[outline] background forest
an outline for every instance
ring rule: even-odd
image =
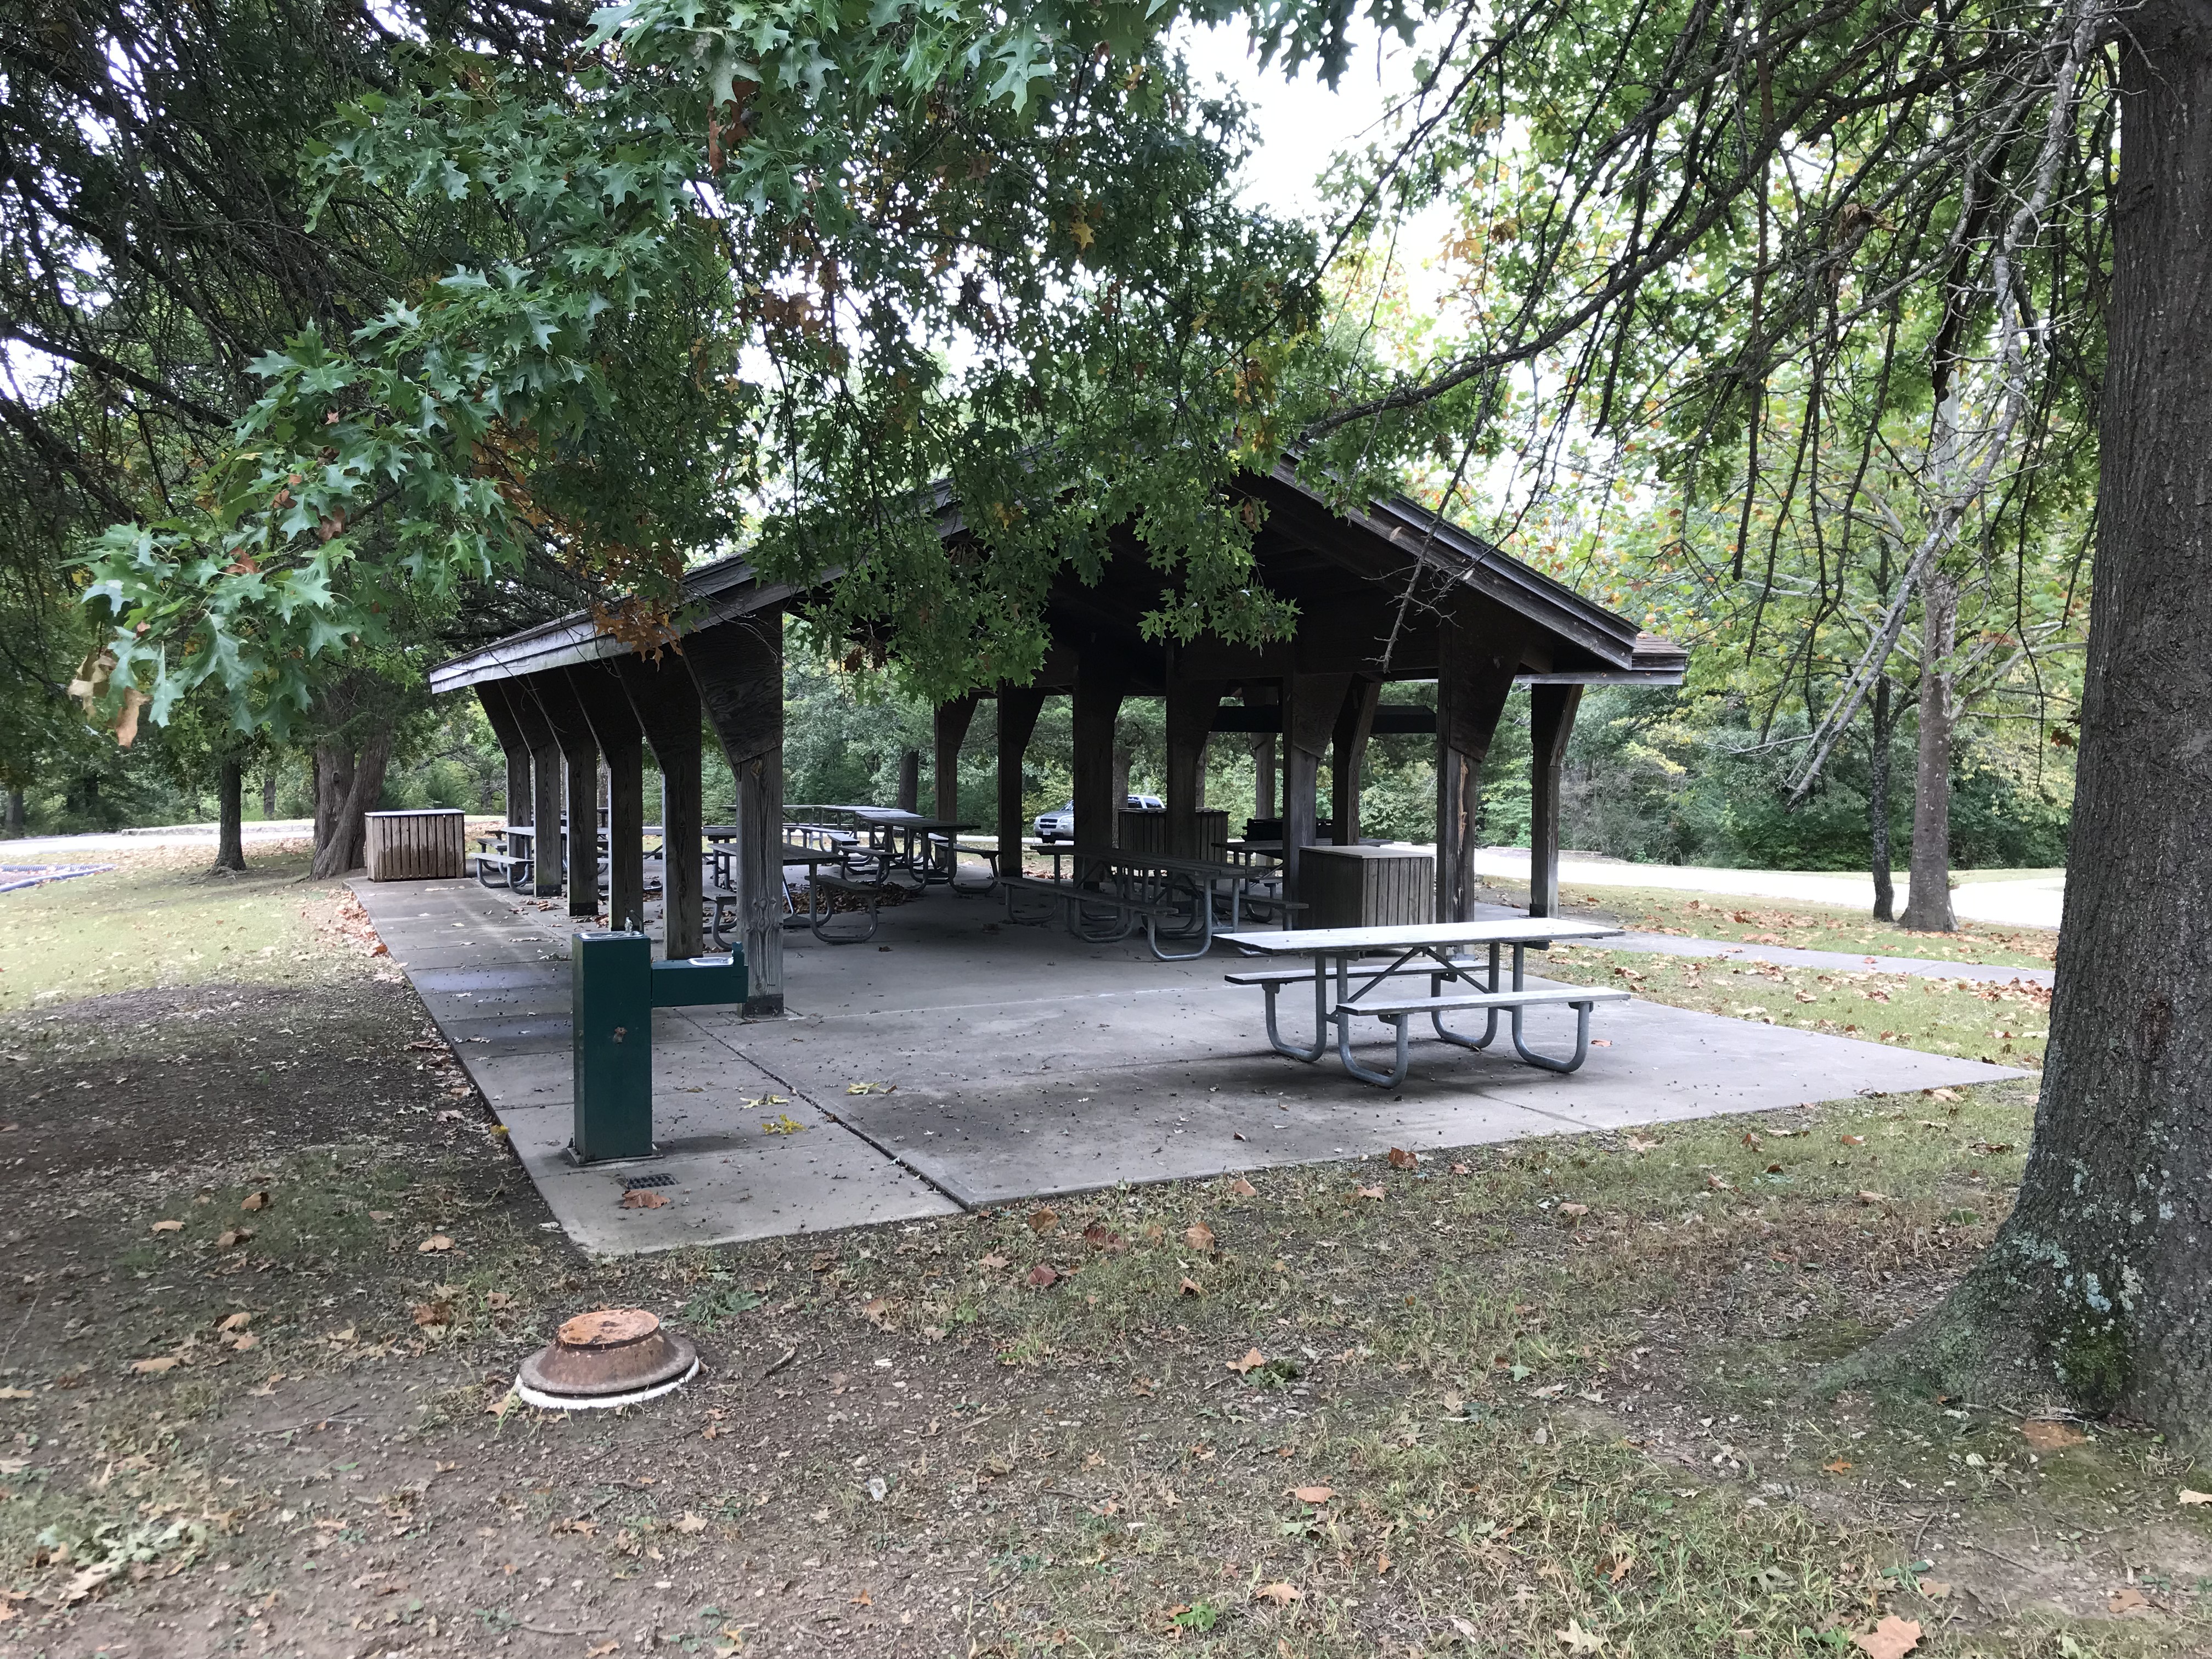
[[[536,176],[533,143],[586,151],[629,90],[564,78],[567,23],[473,9],[419,20],[427,55],[400,57],[451,131],[426,127],[428,150],[378,150],[393,42],[366,15],[118,8],[129,61],[102,58],[82,33],[63,57],[9,36],[25,152],[42,166],[0,195],[12,330],[0,403],[0,830],[21,835],[206,819],[227,772],[241,777],[246,817],[457,805],[497,813],[501,767],[481,712],[459,700],[432,706],[422,671],[438,659],[544,617],[596,604],[611,627],[649,630],[652,596],[690,562],[823,525],[760,515],[780,422],[817,422],[820,444],[845,430],[844,379],[804,296],[833,306],[855,278],[792,251],[834,228],[896,270],[896,236],[882,247],[848,226],[771,235],[753,257],[785,298],[732,298],[726,250],[669,206],[698,157],[677,143],[655,164],[663,193],[647,202],[631,161],[587,212],[572,191],[535,210],[555,215],[532,234],[659,249],[671,259],[623,313],[632,376],[599,387],[592,409],[547,406],[558,463],[479,446],[465,482],[398,426],[365,427],[343,441],[416,457],[430,498],[495,490],[527,532],[492,573],[421,504],[291,501],[272,434],[355,431],[339,385],[382,384],[455,340],[516,342],[526,380],[563,306],[605,309],[597,291],[501,297],[466,272],[505,246],[506,213],[415,186],[436,143],[508,157],[483,179],[496,192]],[[1806,213],[1820,283],[1785,295],[1770,220],[1798,174],[1761,170],[1713,261],[1656,299],[1666,338],[1640,324],[1636,351],[1515,344],[1499,374],[1437,380],[1384,440],[1345,439],[1381,459],[1363,482],[1403,489],[1509,552],[1693,650],[1690,683],[1676,693],[1593,690],[1568,757],[1565,841],[1576,849],[1629,859],[1802,868],[1903,865],[1917,803],[1932,787],[1950,794],[1949,861],[1960,867],[2063,861],[2087,611],[2089,468],[2083,392],[2100,368],[2094,331],[2054,346],[2031,429],[2005,404],[2006,322],[1951,266],[1943,217],[1886,222],[1851,204]],[[1279,399],[1280,414],[1335,409],[1339,389],[1386,394],[1523,330],[1557,225],[1530,215],[1548,155],[1444,142],[1424,103],[1444,85],[1429,57],[1365,152],[1341,155],[1323,188],[1334,231],[1279,356],[1255,359],[1207,419],[1245,433],[1246,401]],[[1170,319],[1194,308],[1229,329],[1234,309],[1316,265],[1311,229],[1255,215],[1227,193],[1255,137],[1230,89],[1218,104],[1162,94],[1190,83],[1170,46],[1122,89],[1131,100],[1011,114],[992,98],[973,117],[974,178],[1007,164],[1046,165],[1029,147],[1038,120],[1066,124],[1049,153],[1149,181],[1123,222],[1095,204],[1051,233],[1062,280],[1132,281],[1168,200],[1213,250],[1159,292]],[[818,636],[795,630],[787,799],[890,799],[902,755],[927,755],[927,692],[966,672],[957,650],[898,620],[933,610],[842,586],[826,600]],[[1205,448],[1147,424],[1158,398],[1085,401],[1122,385],[1109,355],[1059,389],[1072,458],[1086,421],[1127,447],[1079,496],[1168,520],[1193,610],[1174,624],[1266,629],[1282,619],[1237,608],[1237,536],[1212,510],[1227,472],[1163,478],[1160,459]],[[1429,739],[1376,738],[1367,759],[1363,829],[1426,841],[1434,833]],[[121,709],[99,665],[104,586],[175,629],[127,675],[151,672],[154,702]],[[798,364],[832,398],[763,413],[753,368],[718,381],[674,367],[708,338]],[[1486,839],[1515,845],[1527,836],[1525,699],[1509,708],[1486,780]],[[1048,703],[1030,754],[1028,806],[1067,799],[1067,710]],[[490,40],[517,87],[560,88],[572,102],[520,125],[457,43]],[[1236,816],[1255,802],[1252,739],[1224,734],[1212,745],[1207,796]],[[957,587],[928,544],[890,562],[947,617],[1006,610]],[[1120,725],[1132,786],[1158,791],[1163,720],[1157,703],[1132,702]],[[298,561],[283,598],[245,560],[195,555],[196,538],[263,534]],[[994,329],[1098,326],[1007,273]],[[1028,580],[1094,531],[1042,525],[993,562]],[[989,817],[988,720],[963,762],[963,814]],[[890,672],[849,672],[828,640],[890,635]],[[880,501],[869,456],[847,454],[817,481]],[[938,324],[972,340],[981,289],[967,282]],[[1414,213],[1443,228],[1428,258],[1401,254],[1401,228]],[[1953,272],[1901,290],[1876,283],[1879,261]],[[890,167],[906,141],[862,112],[855,129]],[[705,434],[757,417],[757,452],[719,449]],[[133,75],[171,76],[166,111],[130,95]],[[1439,144],[1440,169],[1408,173],[1395,143]],[[1121,151],[1125,127],[1176,136],[1176,147]],[[339,362],[340,325],[365,355],[406,334],[406,351]],[[878,391],[902,431],[906,373]],[[1844,190],[1850,145],[1818,151]],[[634,501],[613,480],[651,477],[659,494]],[[258,89],[279,74],[297,96],[273,107]],[[1314,442],[1340,429],[1340,414],[1312,419]],[[390,298],[445,295],[433,313]]]
[[[1585,699],[1567,756],[1565,843],[1575,849],[1640,861],[1814,870],[1863,869],[1869,854],[1868,787],[1872,757],[1863,743],[1841,752],[1808,805],[1788,812],[1779,799],[1784,761],[1757,751],[1752,711],[1739,691],[1690,687],[1678,692],[1595,688]],[[921,751],[925,791],[930,787],[930,708],[877,675],[848,673],[816,653],[793,652],[787,708],[787,798],[798,802],[890,801],[903,752]],[[163,729],[121,750],[104,732],[54,743],[25,793],[25,829],[34,834],[202,821],[212,817],[214,779],[204,754]],[[1952,848],[1959,868],[2052,867],[2063,862],[2071,783],[2070,750],[2008,739],[2000,722],[1969,723],[1953,779]],[[474,702],[457,698],[410,719],[384,785],[384,807],[444,806],[501,813],[504,765],[489,725]],[[1426,842],[1434,835],[1433,740],[1385,734],[1371,740],[1363,787],[1363,830],[1373,836]],[[1526,693],[1516,693],[1499,732],[1485,796],[1486,840],[1496,845],[1528,842],[1528,718]],[[1048,702],[1029,752],[1024,802],[1031,815],[1066,801],[1073,781],[1067,703]],[[247,775],[246,817],[304,818],[313,809],[305,757],[276,750]],[[1158,793],[1164,781],[1164,718],[1158,700],[1130,699],[1117,729],[1133,788]],[[1237,817],[1254,811],[1255,759],[1249,735],[1221,733],[1209,745],[1206,800]],[[961,764],[962,815],[988,820],[995,783],[988,718],[979,718]],[[710,748],[706,789],[710,807],[732,799],[726,766]],[[1902,848],[1910,830],[1911,796],[1901,791],[1890,802],[1893,844]],[[1913,732],[1908,725],[1893,736],[1893,765],[1909,775]],[[1429,684],[1395,686],[1391,701],[1434,702]]]

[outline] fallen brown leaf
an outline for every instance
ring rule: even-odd
[[[1265,1356],[1255,1346],[1239,1359],[1226,1362],[1226,1368],[1241,1375],[1247,1374],[1266,1364]]]
[[[1048,1289],[1058,1281],[1061,1275],[1048,1264],[1040,1263],[1031,1269],[1026,1281],[1031,1288],[1041,1290]]]
[[[634,1188],[625,1191],[618,1201],[620,1207],[634,1209],[656,1209],[667,1206],[670,1202],[668,1197],[659,1192],[647,1189]]]
[[[675,1531],[688,1535],[694,1535],[707,1530],[710,1523],[706,1518],[694,1512],[686,1511],[674,1524]]]
[[[421,1242],[417,1247],[418,1253],[427,1254],[450,1251],[453,1247],[453,1241],[450,1237],[441,1234],[436,1234]]]
[[[1009,1258],[993,1253],[981,1259],[979,1265],[988,1270],[996,1270],[1002,1269],[1010,1265]]]
[[[1403,1170],[1410,1170],[1418,1167],[1418,1156],[1410,1151],[1393,1146],[1388,1152],[1387,1159],[1391,1167]]]
[[[620,1644],[617,1639],[611,1638],[604,1643],[592,1646],[586,1650],[586,1659],[604,1659],[617,1651]]]
[[[181,1362],[176,1356],[162,1356],[136,1360],[128,1367],[132,1373],[142,1375],[157,1375],[165,1373],[177,1367]]]
[[[1028,1224],[1036,1234],[1042,1235],[1051,1231],[1058,1224],[1059,1218],[1056,1212],[1048,1207],[1041,1207],[1030,1212],[1026,1218]]]
[[[2179,1492],[2179,1500],[2181,1506],[2190,1506],[2212,1504],[2212,1493],[2198,1492],[2182,1487]]]
[[[2087,1437],[2081,1431],[2062,1421],[2029,1420],[2021,1425],[2021,1431],[2030,1447],[2038,1452],[2054,1451],[2084,1443]]]
[[[863,1316],[880,1329],[887,1328],[892,1306],[885,1297],[878,1297],[871,1300],[862,1310]]]
[[[1881,1620],[1873,1632],[1853,1635],[1851,1643],[1872,1659],[1900,1659],[1917,1646],[1922,1638],[1922,1628],[1918,1622],[1888,1614]]]
[[[250,1312],[238,1311],[231,1314],[219,1322],[216,1328],[222,1333],[242,1329],[250,1324],[252,1317]]]
[[[1260,1587],[1253,1592],[1253,1601],[1269,1601],[1279,1608],[1302,1599],[1303,1592],[1286,1583],[1278,1581]]]
[[[412,1321],[417,1327],[449,1326],[455,1322],[455,1310],[453,1304],[447,1300],[414,1304],[410,1310]]]
[[[1231,1195],[1237,1197],[1252,1197],[1257,1195],[1257,1188],[1244,1177],[1239,1176],[1230,1182],[1226,1189]]]
[[[1888,1201],[1886,1195],[1879,1192],[1868,1189],[1861,1189],[1856,1194],[1857,1201],[1863,1206],[1873,1206],[1885,1203]]]
[[[2122,1614],[2149,1609],[2151,1604],[2148,1598],[2136,1586],[2125,1585],[2114,1590],[2108,1598],[2108,1610],[2114,1614]]]
[[[152,1224],[151,1231],[155,1233],[175,1232],[182,1231],[185,1224],[181,1220],[169,1219],[163,1219]]]
[[[240,1208],[250,1212],[264,1211],[270,1207],[272,1200],[268,1192],[262,1190],[248,1194],[241,1202]]]
[[[1589,1212],[1589,1206],[1577,1202],[1566,1202],[1559,1206],[1560,1213],[1571,1217],[1578,1218],[1587,1216]]]
[[[1185,1275],[1181,1280],[1180,1294],[1191,1297],[1197,1297],[1202,1294],[1201,1287],[1198,1282]]]
[[[1291,1495],[1299,1502],[1312,1504],[1320,1504],[1327,1502],[1336,1495],[1334,1489],[1326,1486],[1307,1486],[1292,1489]]]
[[[1194,1223],[1185,1229],[1182,1236],[1185,1243],[1194,1250],[1210,1251],[1215,1248],[1215,1234],[1203,1221]]]
[[[242,1244],[255,1237],[255,1229],[240,1227],[227,1229],[217,1236],[215,1247],[221,1249],[227,1249]]]
[[[1085,1243],[1097,1249],[1111,1252],[1118,1252],[1126,1249],[1126,1243],[1121,1237],[1099,1222],[1095,1221],[1085,1226],[1082,1236]]]
[[[1384,1200],[1387,1195],[1385,1189],[1380,1187],[1361,1187],[1355,1189],[1354,1197],[1376,1200]]]

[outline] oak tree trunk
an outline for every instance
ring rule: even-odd
[[[218,847],[213,866],[216,871],[242,872],[246,869],[242,844],[243,764],[238,758],[227,757],[218,761]]]
[[[273,821],[276,816],[278,786],[278,776],[275,768],[272,764],[264,774],[261,787],[261,794],[264,821]]]
[[[2212,10],[2201,0],[2144,0],[2118,39],[2124,111],[2100,434],[2100,484],[2079,766],[2051,1033],[2033,1142],[2015,1209],[1951,1298],[1858,1369],[1910,1369],[1964,1397],[2028,1404],[2053,1396],[2090,1412],[2125,1412],[2200,1449],[2212,1437],[2212,747],[2203,739],[2212,696]]]
[[[316,851],[311,872],[313,878],[327,880],[361,866],[365,841],[365,816],[380,799],[392,737],[388,728],[371,730],[356,751],[334,743],[317,746]]]
[[[1956,717],[1949,661],[1955,647],[1958,586],[1956,578],[1939,568],[1931,570],[1923,585],[1923,630],[1914,808],[1907,902],[1901,925],[1907,929],[1949,932],[1956,929],[1950,895],[1949,814],[1951,763]]]
[[[1891,824],[1891,749],[1895,719],[1887,674],[1877,678],[1873,698],[1869,804],[1871,873],[1874,887],[1873,919],[1887,922],[1893,921],[1893,854]]]

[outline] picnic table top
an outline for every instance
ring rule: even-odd
[[[884,807],[853,808],[855,816],[872,823],[904,828],[931,827],[953,827],[969,829],[979,827],[976,823],[936,817],[898,808]]]
[[[1202,875],[1222,879],[1277,879],[1280,872],[1231,862],[1132,851],[1117,848],[1103,848],[1047,842],[1042,849],[1055,857],[1070,856],[1086,860],[1129,867],[1164,869],[1180,873]]]
[[[1616,935],[1625,931],[1618,926],[1570,919],[1528,917],[1489,921],[1380,927],[1279,930],[1216,935],[1219,940],[1260,953],[1272,955],[1348,956],[1372,951],[1419,949],[1426,946],[1527,944]]]

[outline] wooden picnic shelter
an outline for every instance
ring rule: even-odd
[[[1360,761],[1372,733],[1434,732],[1437,751],[1437,921],[1468,920],[1478,886],[1474,863],[1483,768],[1506,699],[1516,683],[1533,687],[1531,915],[1557,914],[1560,766],[1584,684],[1680,684],[1687,653],[1406,500],[1372,502],[1363,513],[1333,510],[1285,465],[1244,485],[1265,514],[1254,549],[1260,580],[1300,608],[1295,637],[1263,647],[1204,637],[1178,647],[1146,639],[1141,618],[1158,605],[1164,578],[1126,532],[1095,584],[1064,571],[1048,598],[1048,654],[1030,684],[994,687],[939,708],[935,723],[936,816],[957,818],[957,761],[981,708],[994,708],[999,847],[1019,847],[1025,828],[1022,762],[1046,697],[1072,698],[1074,806],[1079,827],[1115,823],[1114,731],[1124,699],[1159,696],[1166,703],[1166,851],[1198,854],[1205,744],[1213,732],[1274,734],[1281,750],[1284,896],[1297,899],[1302,852],[1325,834],[1340,846],[1358,842]],[[639,926],[646,895],[643,757],[649,749],[662,775],[666,956],[702,954],[702,723],[720,744],[736,781],[734,885],[752,988],[746,1012],[775,1013],[783,1008],[783,617],[807,607],[808,592],[762,579],[740,555],[689,572],[679,647],[649,658],[600,631],[588,611],[521,631],[431,670],[434,692],[476,691],[506,754],[509,823],[552,828],[531,873],[538,895],[565,894],[572,916],[599,915],[598,777],[603,762],[610,778],[605,909],[612,926]],[[1437,709],[1387,701],[1389,684],[1434,680]],[[1316,821],[1322,766],[1332,763],[1332,822]],[[566,860],[556,849],[564,795],[568,804]],[[948,537],[963,535],[956,510],[944,515]]]

